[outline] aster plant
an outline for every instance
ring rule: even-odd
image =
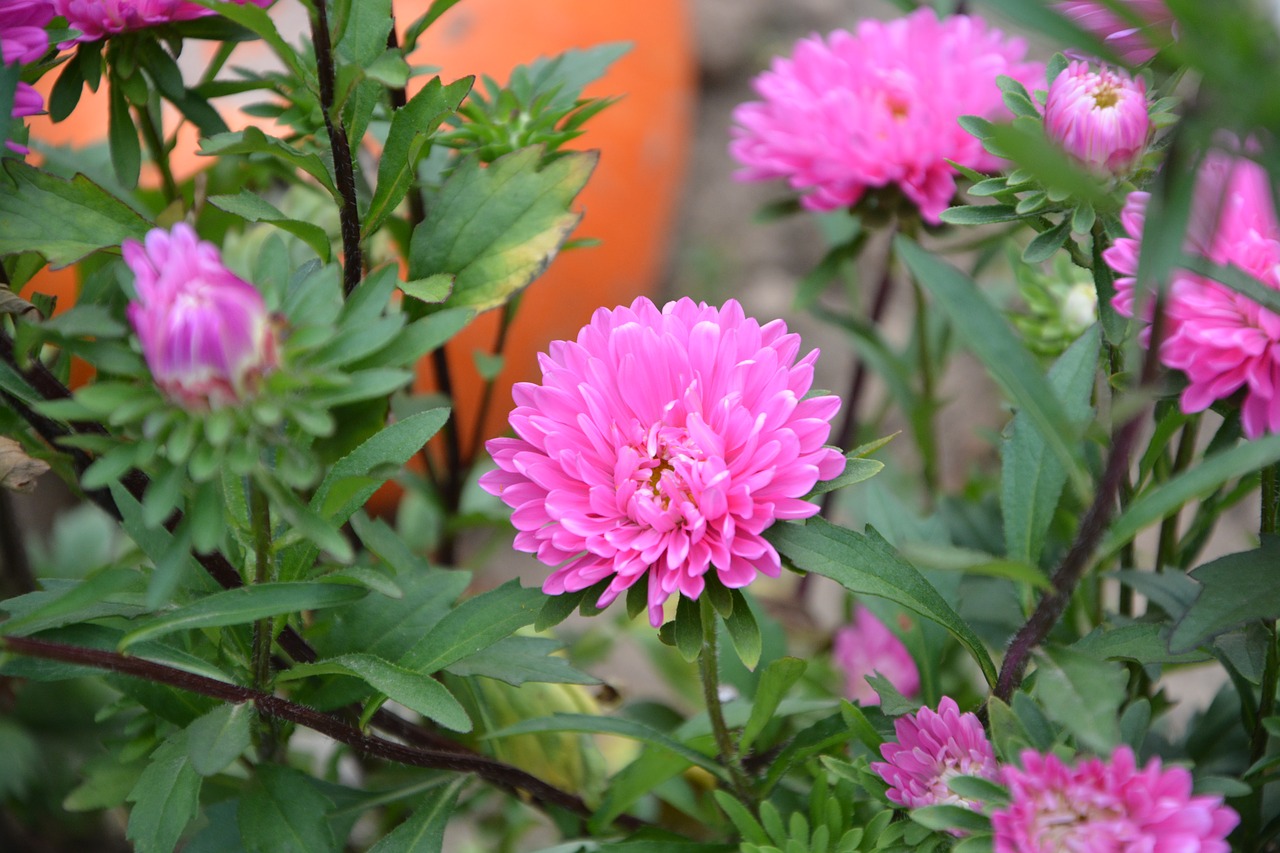
[[[569,339],[549,342],[505,400],[494,382],[526,291],[561,251],[592,251],[577,235],[580,193],[601,155],[581,148],[595,117],[625,100],[582,93],[628,51],[623,43],[580,48],[517,68],[507,81],[442,78],[409,57],[424,32],[450,24],[458,0],[436,0],[398,21],[389,2],[306,2],[303,31],[267,0],[18,0],[0,8],[0,805],[0,847],[158,851],[525,850],[543,853],[1272,850],[1280,833],[1276,796],[1280,513],[1280,243],[1274,30],[1260,8],[1225,16],[1194,2],[900,4],[903,15],[809,36],[763,71],[729,131],[738,180],[783,197],[767,210],[812,218],[828,247],[783,319],[730,292],[600,305]],[[506,432],[466,440],[451,407],[465,405],[454,337],[483,312],[501,315],[496,351],[477,355],[482,406],[507,407]],[[68,155],[22,125],[43,110],[60,123],[103,90],[105,143]],[[12,493],[58,477],[68,492],[47,542],[21,527]],[[254,41],[273,55],[271,70],[243,68],[235,49]],[[1027,57],[1032,33],[1061,52],[1043,64]],[[1197,674],[1199,705],[1180,692],[1173,670]],[[952,385],[959,356],[988,375]],[[193,135],[205,168],[176,165]],[[55,299],[51,288],[69,267],[79,287]],[[971,429],[955,400],[984,415]]]

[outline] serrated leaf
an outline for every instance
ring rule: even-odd
[[[364,219],[363,230],[365,235],[372,234],[401,202],[412,186],[419,154],[440,124],[456,110],[471,88],[474,78],[468,76],[445,87],[437,76],[412,97],[405,105],[393,114],[387,138],[378,166],[377,184]]]
[[[1079,444],[1079,430],[1067,416],[1034,357],[1019,340],[1008,322],[994,307],[968,276],[932,255],[910,240],[900,237],[895,240],[895,251],[909,268],[920,285],[935,298],[952,321],[957,334],[1037,428],[1051,450],[1066,467],[1069,477],[1085,478]]]
[[[40,252],[55,268],[67,266],[102,248],[119,246],[125,239],[144,237],[151,225],[133,210],[83,175],[67,180],[40,171],[18,160],[5,158],[2,167],[5,178],[0,196],[0,256],[30,251]]]
[[[252,738],[251,723],[256,713],[251,703],[222,705],[192,723],[187,729],[187,750],[193,768],[202,776],[211,776],[219,773],[244,753],[250,747]]]
[[[414,230],[410,250],[410,277],[418,279],[445,272],[456,276],[453,292],[445,304],[454,307],[471,307],[481,312],[502,305],[542,273],[582,216],[568,209],[592,172],[598,157],[591,153],[568,153],[539,169],[543,149],[534,147],[503,156],[483,168],[475,157],[464,161],[432,198],[427,219]]]
[[[1175,627],[1169,639],[1169,650],[1175,654],[1191,651],[1213,637],[1258,619],[1273,620],[1280,616],[1280,590],[1275,582],[1275,573],[1280,563],[1280,536],[1265,535],[1257,549],[1224,556],[1196,568],[1190,574],[1200,585],[1199,594]]]
[[[1002,447],[1001,502],[1007,557],[1033,565],[1038,564],[1048,530],[1068,476],[1067,470],[1058,457],[1047,452],[1047,440],[1028,414],[1020,411],[1014,418]],[[1098,361],[1100,333],[1096,324],[1068,348],[1049,371],[1049,383],[1070,422],[1083,428],[1091,413],[1090,403]]]
[[[289,768],[271,764],[261,764],[257,766],[254,781],[241,797],[237,813],[242,843],[247,853],[335,853],[341,848],[325,816],[334,806],[307,776]]]
[[[342,584],[299,582],[295,583],[269,583],[220,591],[175,609],[125,635],[119,643],[120,649],[178,631],[250,623],[259,619],[346,604],[364,597],[368,591],[362,587]]]
[[[126,835],[139,853],[171,853],[176,847],[184,830],[198,810],[201,778],[192,765],[183,742],[186,736],[180,733],[169,738],[157,748],[128,796],[128,800],[134,804],[130,812]]]
[[[991,686],[996,682],[996,669],[980,639],[930,583],[912,566],[901,559],[881,537],[869,528],[870,535],[862,535],[833,525],[820,518],[814,518],[802,525],[794,523],[776,524],[766,532],[766,538],[786,557],[799,568],[829,577],[856,594],[879,596],[894,601],[947,628],[974,656]]]

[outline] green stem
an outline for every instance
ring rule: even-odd
[[[736,745],[725,721],[719,690],[716,614],[707,595],[703,595],[700,600],[703,635],[703,646],[698,662],[704,698],[720,758],[728,770],[734,795],[745,804],[754,809],[754,798]]]
[[[936,398],[936,380],[933,361],[929,344],[927,304],[922,289],[918,283],[913,280],[912,285],[916,303],[915,331],[921,388],[921,406],[924,410],[920,437],[920,448],[922,456],[922,475],[926,491],[926,504],[932,507],[939,483],[938,464],[938,448],[935,416],[938,408]]]
[[[1156,573],[1162,573],[1167,566],[1176,562],[1176,555],[1179,538],[1179,528],[1178,513],[1173,513],[1164,519],[1160,527],[1155,568]],[[1193,416],[1183,427],[1177,450],[1168,476],[1171,478],[1187,469],[1194,459],[1200,420],[1199,416]]]
[[[134,108],[135,118],[140,129],[150,157],[160,171],[163,190],[167,204],[179,200],[180,194],[169,162],[168,149],[161,135],[150,109]]]

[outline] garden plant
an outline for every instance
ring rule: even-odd
[[[467,0],[420,0],[410,17],[379,0],[0,0],[0,849],[213,853],[476,850],[554,853],[854,853],[858,851],[1256,851],[1280,849],[1280,646],[1280,217],[1280,15],[1262,0],[898,2],[899,14],[804,38],[762,70],[726,132],[737,178],[776,189],[757,226],[797,215],[827,242],[826,255],[786,293],[790,318],[756,316],[735,299],[648,298],[598,307],[573,339],[553,341],[509,393],[498,379],[523,294],[561,253],[594,251],[577,199],[602,155],[583,146],[593,122],[628,93],[591,97],[627,44],[586,46],[515,68],[507,79],[442,77],[408,57]],[[1000,424],[958,484],[943,475],[950,368],[961,357],[981,367]],[[501,317],[495,345],[474,354],[476,436],[451,413],[465,354],[444,345],[486,311]],[[25,120],[69,121],[99,91],[110,105],[102,143],[77,150],[41,144]],[[74,498],[45,541],[15,524],[15,495],[60,478]],[[646,675],[616,686],[597,677],[612,656],[629,654]],[[269,49],[271,65],[246,69],[234,58],[246,42]],[[814,376],[840,364],[848,389],[821,390]],[[509,411],[505,435],[478,434],[493,409]],[[75,294],[46,286],[57,269],[74,270]],[[794,330],[824,324],[824,353]],[[303,31],[282,26],[285,5],[302,10]],[[174,166],[192,145],[200,168]],[[910,304],[905,327],[885,319]]]

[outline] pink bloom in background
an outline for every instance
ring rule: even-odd
[[[1043,64],[1024,61],[1025,43],[988,26],[979,17],[959,15],[940,21],[932,10],[923,9],[893,21],[864,20],[854,33],[837,30],[824,39],[816,35],[799,41],[792,58],[779,58],[754,83],[762,100],[743,104],[735,109],[731,154],[742,165],[735,177],[746,182],[786,178],[810,210],[833,210],[857,203],[867,191],[896,184],[928,221],[936,223],[956,192],[955,171],[948,159],[977,170],[995,170],[1004,162],[986,152],[979,141],[958,126],[959,116],[975,115],[992,119],[1008,118],[995,77],[1006,74],[1031,88],[1044,78]]]
[[[1199,412],[1243,389],[1242,422],[1245,435],[1251,438],[1280,431],[1280,317],[1254,301],[1202,276],[1179,270],[1174,273],[1166,294],[1161,362],[1184,373],[1190,383],[1181,394],[1181,408],[1186,413]],[[1218,152],[1208,155],[1199,175],[1185,249],[1218,264],[1234,264],[1269,288],[1280,289],[1280,234],[1266,170],[1249,160]],[[1131,192],[1120,218],[1127,234],[1103,253],[1106,260],[1119,275],[1113,306],[1125,316],[1134,316],[1135,285],[1148,193]]]
[[[846,698],[863,706],[880,705],[880,698],[865,677],[878,673],[888,679],[895,689],[906,698],[915,697],[920,685],[919,672],[913,659],[903,643],[865,606],[857,604],[851,623],[837,631],[834,641],[833,658],[846,675]]]
[[[199,240],[191,226],[181,222],[170,231],[151,229],[143,244],[128,239],[123,245],[123,257],[135,275],[136,300],[128,305],[128,315],[140,341],[144,357],[157,385],[170,397],[186,408],[218,407],[241,400],[251,392],[254,381],[277,365],[275,334],[270,315],[258,290],[226,269],[215,246]]]
[[[1096,0],[1061,0],[1054,5],[1063,15],[1100,39],[1128,64],[1139,65],[1149,60],[1156,54],[1158,47],[1171,37],[1175,19],[1163,0],[1120,0],[1146,25],[1138,26],[1115,13],[1105,4]]]
[[[542,586],[548,595],[583,590],[607,578],[609,584],[597,602],[602,608],[647,574],[650,622],[661,625],[664,602],[676,592],[697,599],[711,570],[727,588],[744,587],[759,574],[780,575],[779,554],[760,534],[776,520],[804,518],[817,514],[818,506],[800,499],[818,483],[843,471],[843,454],[824,445],[840,400],[832,395],[801,400],[812,386],[816,350],[798,359],[801,341],[780,319],[762,326],[731,299],[721,309],[683,299],[658,308],[644,297],[629,306],[598,310],[575,341],[556,341],[540,359],[543,384],[519,383],[512,389],[516,407],[509,417],[517,437],[493,439],[486,444],[499,468],[482,476],[480,486],[514,508],[515,547],[556,568]]]
[[[69,27],[81,31],[80,36],[60,44],[60,48],[67,48],[78,42],[92,42],[117,34],[153,26],[184,21],[216,14],[211,10],[183,0],[50,0],[57,14],[67,17]],[[249,3],[265,8],[274,0],[233,0],[241,5]]]
[[[44,28],[54,16],[47,0],[9,0],[0,10],[0,62],[7,64],[37,62],[49,48],[49,40]],[[41,113],[44,107],[43,99],[37,91],[26,83],[18,82],[11,114],[14,119]],[[11,141],[6,144],[12,150],[24,154],[29,150]]]
[[[916,714],[900,717],[894,722],[898,742],[881,744],[881,752],[886,762],[874,762],[870,768],[891,786],[886,795],[890,801],[910,809],[941,804],[959,805],[976,810],[980,804],[955,794],[947,785],[955,776],[976,776],[994,781],[998,779],[998,770],[992,747],[976,715],[968,712],[961,714],[955,701],[949,697],[943,697],[936,712],[922,707]]]
[[[1154,758],[1142,769],[1137,768],[1132,749],[1120,746],[1107,763],[1098,758],[1087,758],[1070,768],[1054,755],[1042,756],[1032,750],[1021,753],[1022,770],[1008,765],[1003,770],[1003,781],[1010,787],[1011,803],[993,813],[996,853],[1127,853],[1131,851],[1185,851],[1189,853],[1227,853],[1230,848],[1225,839],[1239,821],[1238,815],[1217,796],[1192,796],[1192,775],[1182,768],[1162,769],[1160,759]]]
[[[1047,136],[1073,158],[1096,173],[1125,176],[1138,164],[1145,152],[1152,128],[1148,112],[1145,84],[1141,80],[1135,81],[1122,71],[1102,70],[1093,73],[1086,62],[1074,61],[1050,85],[1045,103],[1044,122]]]

